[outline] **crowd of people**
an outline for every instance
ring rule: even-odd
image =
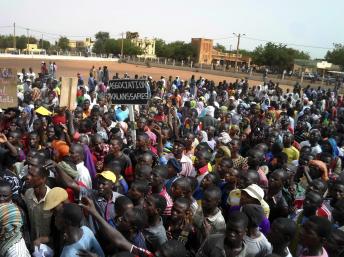
[[[35,74],[31,68],[18,74],[18,107],[1,110],[0,126],[0,256],[7,257],[46,256],[110,256],[219,257],[310,256],[335,257],[344,256],[344,175],[343,171],[344,143],[344,99],[334,89],[312,88],[296,84],[293,89],[284,89],[271,81],[251,86],[246,78],[232,83],[224,81],[217,84],[202,77],[193,76],[187,80],[172,77],[153,80],[151,76],[133,77],[146,79],[152,95],[149,104],[135,107],[135,126],[136,138],[131,135],[128,106],[114,104],[108,92],[110,73],[106,66],[90,69],[87,82],[79,73],[75,110],[59,106],[61,81],[56,78],[57,65],[53,63],[50,69],[43,61],[41,71]],[[113,79],[128,79],[130,75],[114,73]]]

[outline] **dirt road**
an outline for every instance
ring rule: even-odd
[[[140,76],[145,75],[152,76],[154,80],[158,80],[162,76],[168,77],[171,76],[174,78],[177,76],[184,80],[189,80],[194,73],[197,80],[201,76],[213,81],[217,83],[224,80],[228,82],[234,82],[237,78],[216,75],[197,72],[185,71],[153,67],[150,68],[145,66],[122,63],[114,62],[85,61],[71,60],[58,60],[56,63],[58,67],[57,74],[59,76],[75,76],[78,72],[82,74],[84,80],[87,80],[89,75],[89,71],[93,65],[97,68],[107,65],[110,72],[110,79],[117,71],[122,77],[124,73],[128,73],[132,78],[136,73]],[[0,67],[16,68],[18,72],[24,67],[27,71],[30,66],[37,74],[40,70],[40,61],[33,59],[0,58]],[[250,80],[250,85],[258,85],[262,82]],[[48,63],[52,60],[44,60]]]

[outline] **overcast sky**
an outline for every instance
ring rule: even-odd
[[[322,58],[328,50],[322,48],[331,48],[334,42],[344,43],[344,0],[284,0],[243,0],[239,1],[227,0],[130,0],[123,1],[113,0],[61,0],[53,1],[33,0],[29,1],[21,0],[1,0],[0,15],[0,34],[11,34],[13,29],[4,27],[15,23],[20,26],[54,34],[45,34],[44,38],[54,41],[60,35],[66,35],[74,39],[79,39],[73,36],[92,36],[98,31],[108,31],[112,37],[118,37],[122,31],[138,31],[141,37],[158,37],[168,41],[182,40],[188,42],[194,37],[202,37],[218,39],[214,41],[224,45],[228,48],[236,48],[236,40],[233,36],[233,32],[247,34],[241,41],[241,48],[251,50],[260,44],[265,44],[264,40],[294,44],[289,46],[309,52],[313,58]],[[17,27],[17,34],[26,34],[26,30]],[[37,37],[41,37],[41,33],[30,31]],[[302,47],[297,45],[304,45],[308,47]]]

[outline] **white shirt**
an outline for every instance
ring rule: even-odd
[[[79,181],[83,183],[88,189],[92,189],[92,182],[89,171],[84,164],[84,162],[80,162],[80,163],[76,165],[77,170],[78,172],[78,176],[74,179],[77,181]]]
[[[318,144],[313,147],[311,147],[312,149],[312,154],[316,155],[322,152],[321,146]],[[300,144],[301,149],[304,146],[311,146],[310,142],[307,139],[306,141],[302,141]]]

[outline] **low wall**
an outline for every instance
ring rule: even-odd
[[[180,66],[174,65],[162,64],[151,62],[148,63],[152,67],[166,68],[168,69],[181,70],[195,72],[195,73],[199,72],[209,74],[224,76],[236,78],[240,79],[244,78],[248,78],[249,80],[262,81],[263,83],[263,76],[264,75],[260,74],[259,75],[240,72],[234,73],[236,72],[226,71],[216,70],[197,68],[192,68],[188,66]],[[286,79],[282,80],[274,77],[270,79],[268,75],[267,80],[272,80],[275,82],[279,82],[280,84],[292,86],[298,81],[300,81],[299,79],[297,80],[290,80]],[[126,62],[126,63],[146,66],[147,64],[145,62],[127,61]]]
[[[119,58],[109,58],[95,57],[75,56],[55,55],[33,55],[35,54],[27,55],[23,55],[5,54],[0,54],[0,58],[4,58],[23,59],[30,59],[49,60],[67,60],[90,61],[118,62]]]

